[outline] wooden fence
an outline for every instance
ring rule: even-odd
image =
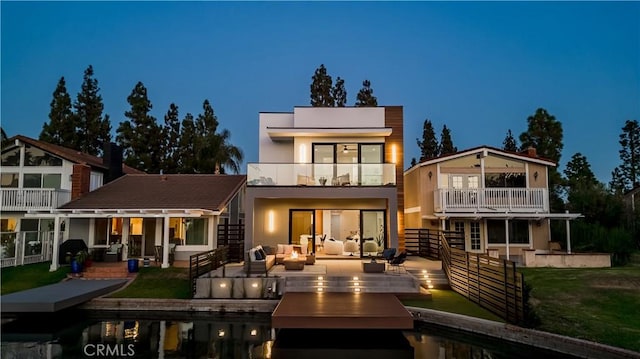
[[[228,261],[240,263],[244,260],[244,224],[228,224],[219,224],[217,230],[217,246],[220,247],[224,246],[228,248]]]
[[[405,230],[405,248],[408,253],[431,259],[440,260],[440,245],[441,236],[444,234],[452,247],[465,250],[464,232],[446,231],[435,230],[423,228],[409,228]]]
[[[221,267],[223,268],[223,278],[224,276],[224,266],[228,261],[228,248],[223,246],[212,250],[191,255],[189,259],[189,282],[191,286],[191,298],[195,294],[196,286],[196,280],[199,276]]]
[[[524,321],[524,312],[523,289],[524,279],[521,273],[517,272],[515,262],[491,257],[485,255],[467,252],[449,245],[446,235],[442,234],[440,251],[443,268],[449,280],[451,288],[458,293],[511,323],[520,324]]]

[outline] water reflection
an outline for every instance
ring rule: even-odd
[[[434,326],[421,325],[414,331],[346,330],[282,330],[277,332],[271,329],[269,314],[237,314],[231,315],[175,313],[103,313],[99,315],[81,312],[74,312],[49,318],[29,317],[2,325],[2,342],[0,354],[2,358],[84,358],[90,357],[147,358],[327,358],[335,359],[382,358],[532,358],[545,357],[568,358],[558,354],[534,349],[480,336],[475,336]]]

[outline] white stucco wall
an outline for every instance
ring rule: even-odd
[[[358,107],[328,108],[306,107],[294,107],[295,127],[339,128],[350,127],[358,128],[365,127],[385,127],[385,111],[384,107]]]
[[[267,127],[293,127],[294,123],[294,118],[292,113],[259,113],[259,163],[294,163],[293,144],[292,142],[282,142],[278,141],[274,142],[267,133]]]

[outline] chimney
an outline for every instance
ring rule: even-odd
[[[71,200],[74,200],[82,196],[90,191],[90,187],[91,169],[89,165],[83,164],[74,164],[73,166],[72,179]]]
[[[536,148],[532,147],[528,147],[526,150],[526,155],[533,158],[538,157],[537,154]]]
[[[103,164],[109,169],[105,177],[105,184],[118,178],[123,175],[122,167],[123,161],[123,152],[121,147],[112,142],[105,142],[103,150]]]

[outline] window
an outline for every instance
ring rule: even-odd
[[[2,173],[1,176],[1,187],[4,188],[17,188],[18,186],[18,174],[16,173]]]
[[[2,153],[1,160],[1,165],[4,166],[19,166],[20,164],[20,148],[18,147],[13,149],[12,149]]]
[[[185,244],[188,245],[208,245],[207,226],[207,219],[199,218],[190,218],[185,220],[186,233]]]
[[[26,188],[41,188],[42,183],[42,174],[37,173],[35,174],[31,174],[25,173],[23,177],[23,187]]]
[[[95,219],[95,225],[94,232],[95,236],[94,239],[94,243],[97,245],[103,245],[108,244],[107,241],[107,237],[108,219],[104,218],[99,218]]]
[[[470,222],[470,231],[471,249],[474,250],[480,250],[481,248],[480,233],[480,223],[477,221],[474,221]]]
[[[524,173],[489,173],[485,175],[485,186],[494,188],[497,187],[509,187],[522,188],[526,187],[526,179]]]
[[[477,189],[479,186],[478,180],[478,176],[470,176],[467,178],[468,184],[468,188],[473,189]]]
[[[60,189],[61,185],[61,174],[51,174],[29,173],[25,173],[23,179],[24,180],[23,185],[24,188],[49,188]]]
[[[463,180],[462,176],[455,175],[454,177],[453,175],[451,179],[452,183],[452,188],[457,189],[462,189],[463,187]]]
[[[529,244],[529,223],[525,220],[509,220],[509,244]],[[506,244],[505,224],[505,220],[487,220],[487,226],[488,242],[495,244]]]
[[[27,145],[25,148],[25,157],[24,166],[62,166],[62,159],[56,157],[37,148],[32,147]]]

